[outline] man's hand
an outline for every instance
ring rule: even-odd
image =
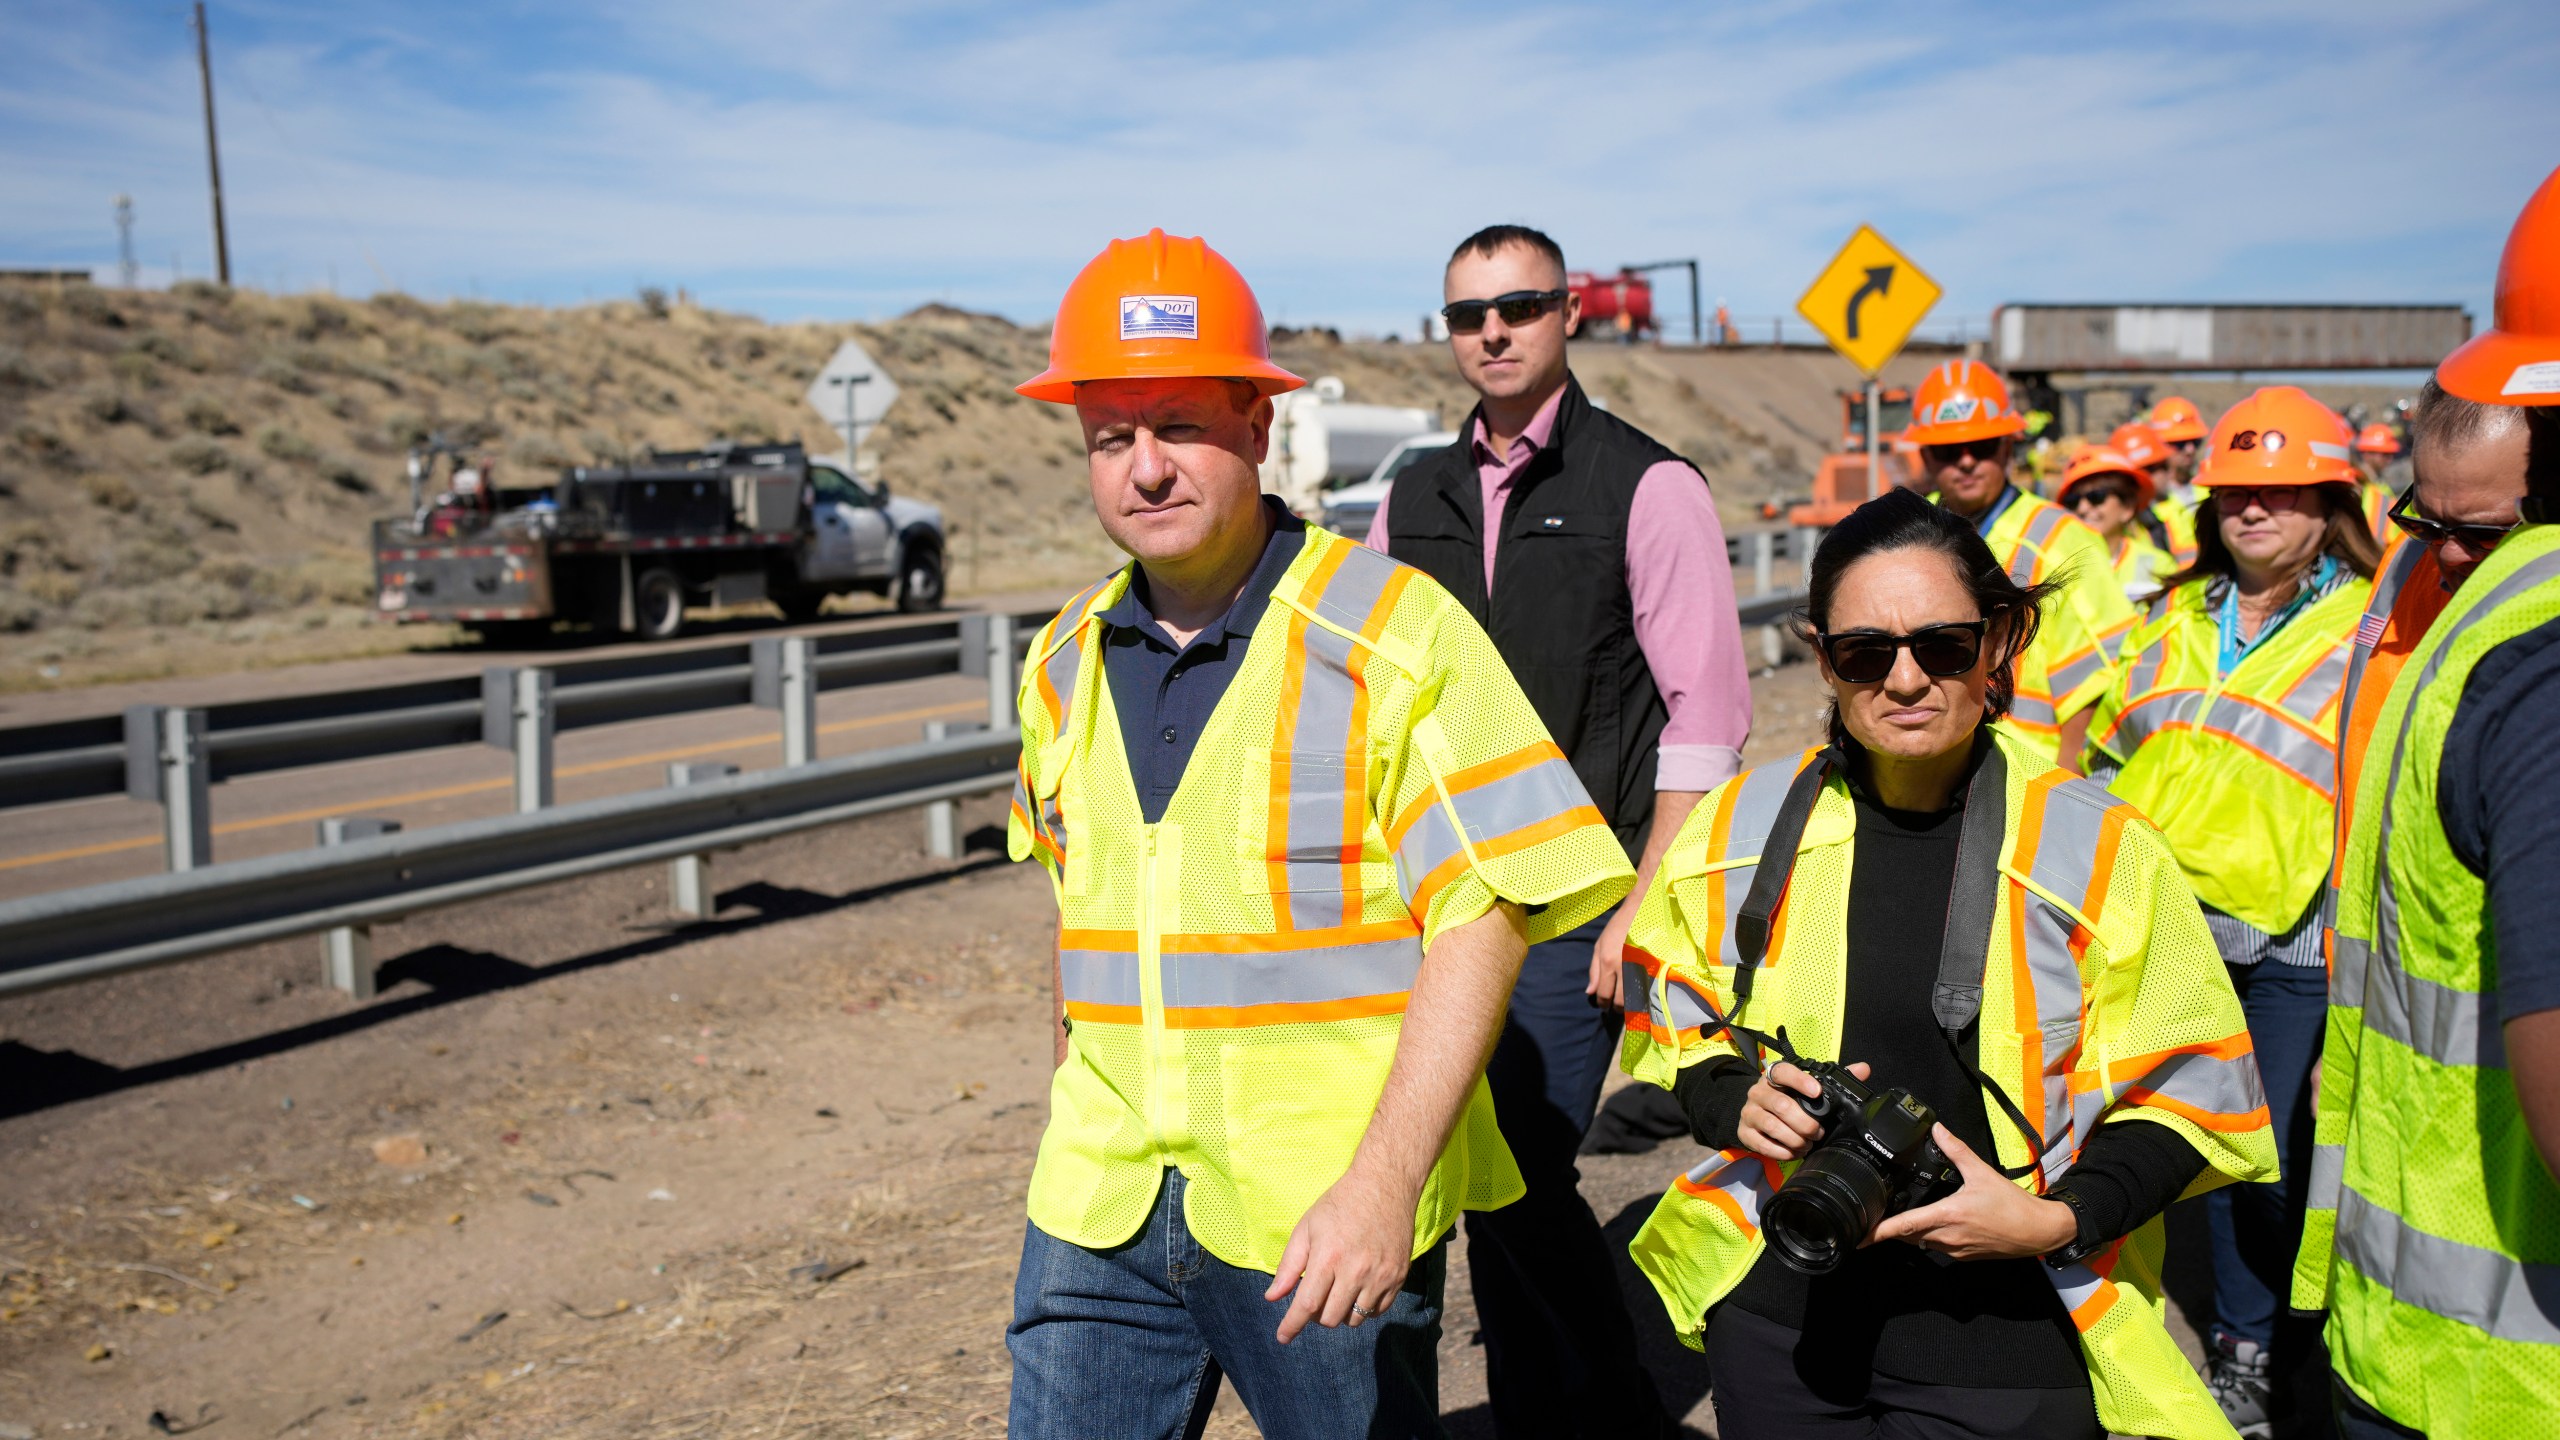
[[[1986,1163],[1941,1124],[1933,1130],[1937,1144],[1963,1175],[1963,1185],[1954,1195],[1882,1220],[1867,1244],[1902,1238],[1928,1251],[1963,1260],[2041,1256],[2070,1244],[2078,1236],[2077,1216],[2067,1204],[2030,1195]]]
[[[1296,1294],[1277,1331],[1279,1342],[1286,1345],[1309,1323],[1358,1326],[1365,1319],[1384,1313],[1395,1299],[1410,1264],[1418,1192],[1385,1181],[1356,1165],[1313,1204],[1294,1229],[1265,1298],[1274,1301]]]
[[[1793,1097],[1799,1095],[1819,1100],[1822,1090],[1813,1078],[1791,1063],[1780,1060],[1751,1085],[1736,1127],[1742,1147],[1771,1160],[1786,1161],[1800,1159],[1822,1135],[1822,1127]],[[1872,1068],[1864,1061],[1847,1066],[1848,1072],[1861,1081],[1868,1079]]]

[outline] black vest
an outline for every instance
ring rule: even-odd
[[[1683,458],[1590,402],[1569,375],[1550,440],[1511,485],[1498,537],[1484,538],[1481,482],[1471,452],[1481,407],[1461,426],[1459,443],[1418,460],[1396,477],[1388,507],[1390,555],[1431,575],[1485,627],[1535,709],[1631,857],[1638,854],[1654,808],[1656,761],[1668,711],[1635,638],[1625,554],[1631,508],[1640,479],[1654,464]],[[1496,586],[1489,605],[1483,559],[1487,542],[1495,545]]]

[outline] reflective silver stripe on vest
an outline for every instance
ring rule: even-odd
[[[2291,686],[2278,702],[2284,709],[2310,722],[2316,722],[2323,710],[2339,693],[2346,679],[2355,647],[2343,637],[2322,659]]]
[[[1285,785],[1285,805],[1271,819],[1284,833],[1268,837],[1289,899],[1278,918],[1287,928],[1313,929],[1358,922],[1360,904],[1359,864],[1367,824],[1366,687],[1357,672],[1359,646],[1335,632],[1308,624],[1298,653],[1281,661],[1300,670],[1295,714],[1281,718],[1266,784]],[[1355,604],[1361,593],[1373,604],[1393,564],[1364,550],[1376,566],[1342,564],[1326,588],[1359,592],[1335,601]],[[1352,751],[1355,738],[1363,738],[1359,754]]]
[[[2393,965],[2361,998],[2365,1029],[2393,1040],[2442,1065],[2502,1069],[2505,1065],[2501,1019],[2496,995],[2463,991],[2413,976]]]
[[[2050,693],[2056,697],[2068,696],[2097,675],[2110,661],[2102,642],[2087,654],[2048,671],[2048,685]]]
[[[2315,1145],[2306,1188],[2307,1206],[2312,1209],[2336,1210],[2343,1187],[2344,1148],[2342,1144]]]
[[[2345,785],[2344,759],[2358,694],[2371,656],[2405,586],[2426,553],[2426,547],[2412,543],[2399,546],[2375,577],[2363,616],[2348,649],[2348,663],[2340,689],[2336,723],[2336,753],[2332,762],[2339,786]],[[2340,974],[2345,969],[2348,938],[2336,933],[2340,899],[2339,876],[2334,873],[2324,888],[2322,925],[2334,944],[2332,1004],[2352,1007],[2361,1005],[2363,957],[2360,941],[2352,1000],[2347,998]],[[2343,850],[2348,832],[2347,808],[2354,797],[2342,790],[2338,793],[2339,825],[2335,843]]]
[[[2051,728],[2059,724],[2055,707],[2050,698],[2032,695],[2022,691],[2015,696],[2008,717],[2021,724]]]
[[[2253,1056],[2226,1058],[2200,1053],[2184,1053],[2168,1057],[2137,1082],[2140,1087],[2208,1113],[2230,1116],[2245,1116],[2266,1107],[2266,1096]]]
[[[1721,853],[1727,856],[1760,855],[1801,765],[1780,763],[1754,768],[1735,779],[1735,802]],[[1732,866],[1723,872],[1725,923],[1721,926],[1720,949],[1713,963],[1731,967],[1741,963],[1732,920],[1739,913],[1756,875],[1756,859],[1754,864]]]
[[[2475,1328],[2499,1340],[2560,1346],[2560,1265],[2530,1263],[2423,1232],[2350,1187],[2341,1194],[2336,1225],[2336,1253],[2367,1277],[2388,1290],[2395,1301]]]
[[[2197,690],[2176,690],[2147,695],[2119,713],[2112,731],[2106,738],[2111,749],[2129,757],[2158,732],[2173,724],[2192,723],[2204,704],[2204,693]],[[2130,692],[2140,696],[2144,692],[2137,686]]]
[[[2366,978],[2370,967],[2371,947],[2368,941],[2342,934],[2336,934],[2330,981],[2330,1005],[2357,1010],[2365,1004]],[[2330,920],[2334,927],[2334,914]]]
[[[2056,507],[2041,509],[2024,527],[2021,541],[2011,557],[2008,568],[2013,580],[2021,586],[2032,584],[2036,565],[2042,547],[2066,517],[2063,511]]]
[[[2040,1158],[2049,1183],[2063,1174],[2103,1110],[2103,1097],[2092,1093],[2084,1106],[2072,1102],[2069,1070],[2054,1063],[2079,1043],[2083,995],[2078,960],[2070,946],[2078,922],[2042,898],[2014,885],[2008,894],[2012,903],[2027,907],[2022,928],[2039,1032],[2045,1150]],[[2086,780],[2067,780],[2045,790],[2030,874],[2038,887],[2075,905],[2082,903],[2093,879],[2093,867],[2114,801],[2103,789]],[[2007,937],[1995,933],[1995,947]]]
[[[2503,1047],[2483,1038],[2480,1026],[2496,1022],[2494,1000],[2411,977],[2401,965],[2397,898],[2390,865],[2393,811],[2420,699],[2469,628],[2514,598],[2560,577],[2560,551],[2540,555],[2504,578],[2476,604],[2467,608],[2432,650],[2414,682],[2395,737],[2386,784],[2382,792],[2375,860],[2375,938],[2361,987],[2367,1025],[2380,1029],[2375,1017],[2400,1025],[2406,1033],[2393,1036],[2420,1052],[2449,1065],[2503,1065]],[[2466,1009],[2453,996],[2465,996],[2470,1006]]]
[[[2258,753],[2327,799],[2332,796],[2335,780],[2335,755],[2329,744],[2282,718],[2226,695],[2198,728],[2222,734]]]
[[[1241,953],[1163,952],[1162,957],[1163,999],[1167,1008],[1234,1008],[1270,1004],[1309,1004],[1409,992],[1423,955],[1419,936],[1361,944]],[[1141,1006],[1140,957],[1133,952],[1083,949],[1059,952],[1063,998],[1076,1003],[1130,1007]]]
[[[1445,864],[1464,853],[1456,825],[1462,823],[1471,842],[1480,845],[1584,806],[1588,800],[1567,760],[1552,755],[1520,771],[1450,795],[1447,806],[1431,800],[1395,846],[1394,859],[1401,893],[1409,904],[1415,900],[1424,881]]]

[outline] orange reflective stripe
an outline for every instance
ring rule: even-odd
[[[1551,740],[1543,739],[1502,756],[1459,769],[1441,778],[1451,798],[1552,760],[1565,760],[1561,751]],[[1440,801],[1437,793],[1428,790],[1411,802],[1387,829],[1386,838],[1389,849],[1401,848],[1410,830]]]
[[[1272,953],[1409,939],[1416,934],[1415,926],[1400,918],[1335,927],[1263,934],[1212,933],[1163,935],[1159,949],[1166,953],[1227,954]],[[1136,953],[1140,947],[1136,930],[1104,929],[1061,929],[1059,949]]]
[[[2268,1110],[2263,1104],[2245,1113],[2237,1114],[2209,1111],[2169,1096],[2140,1087],[2126,1089],[2119,1102],[2130,1105],[2159,1108],[2186,1119],[2204,1129],[2233,1133],[2247,1132],[2267,1126],[2271,1122]]]
[[[1524,850],[1587,825],[1606,825],[1596,808],[1586,805],[1550,816],[1509,833],[1476,843],[1473,852],[1480,857],[1498,857]],[[1471,867],[1468,853],[1462,849],[1443,860],[1416,885],[1411,912],[1417,923],[1428,913],[1432,901],[1440,890]]]
[[[2107,1082],[2111,1087],[2148,1074],[2159,1065],[2176,1056],[2197,1055],[2220,1060],[2230,1060],[2255,1053],[2250,1032],[2244,1029],[2232,1035],[2175,1047],[2113,1062],[2107,1069]],[[2086,1086],[2075,1075],[2074,1088],[2080,1090],[2096,1088],[2094,1076]]]
[[[2094,1328],[2117,1302],[2120,1294],[2115,1286],[2102,1280],[2092,1295],[2085,1301],[2071,1310],[2070,1317],[2076,1329],[2084,1333]]]
[[[1407,1008],[1408,992],[1329,1001],[1281,1002],[1235,1007],[1190,1007],[1166,1006],[1163,1011],[1166,1028],[1179,1029],[1239,1028],[1282,1024],[1313,1023],[1400,1014]]]

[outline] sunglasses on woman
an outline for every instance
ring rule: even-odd
[[[1482,330],[1488,311],[1497,311],[1507,326],[1525,325],[1545,313],[1549,306],[1561,301],[1570,293],[1565,289],[1543,291],[1514,291],[1486,300],[1462,300],[1449,303],[1439,312],[1454,334],[1474,334]]]
[[[2414,492],[2414,486],[2399,497],[2386,515],[2404,533],[2431,547],[2458,539],[2466,551],[2476,554],[2486,553],[2507,537],[2515,525],[2464,524],[2441,522],[2413,513]]]
[[[1861,629],[1837,634],[1817,632],[1815,637],[1835,677],[1850,684],[1867,684],[1881,681],[1891,673],[1901,651],[1908,649],[1917,665],[1930,677],[1949,678],[1970,672],[1979,660],[1990,619],[1929,625],[1903,635]]]
[[[2254,503],[2271,514],[2291,512],[2297,508],[2303,487],[2293,486],[2217,486],[2208,488],[2215,500],[2218,513],[2224,515],[2239,515]]]
[[[1998,459],[2004,441],[1996,437],[1952,444],[1935,444],[1922,446],[1924,457],[1932,468],[1941,468],[1955,464],[1961,457],[1981,462],[1989,462]]]

